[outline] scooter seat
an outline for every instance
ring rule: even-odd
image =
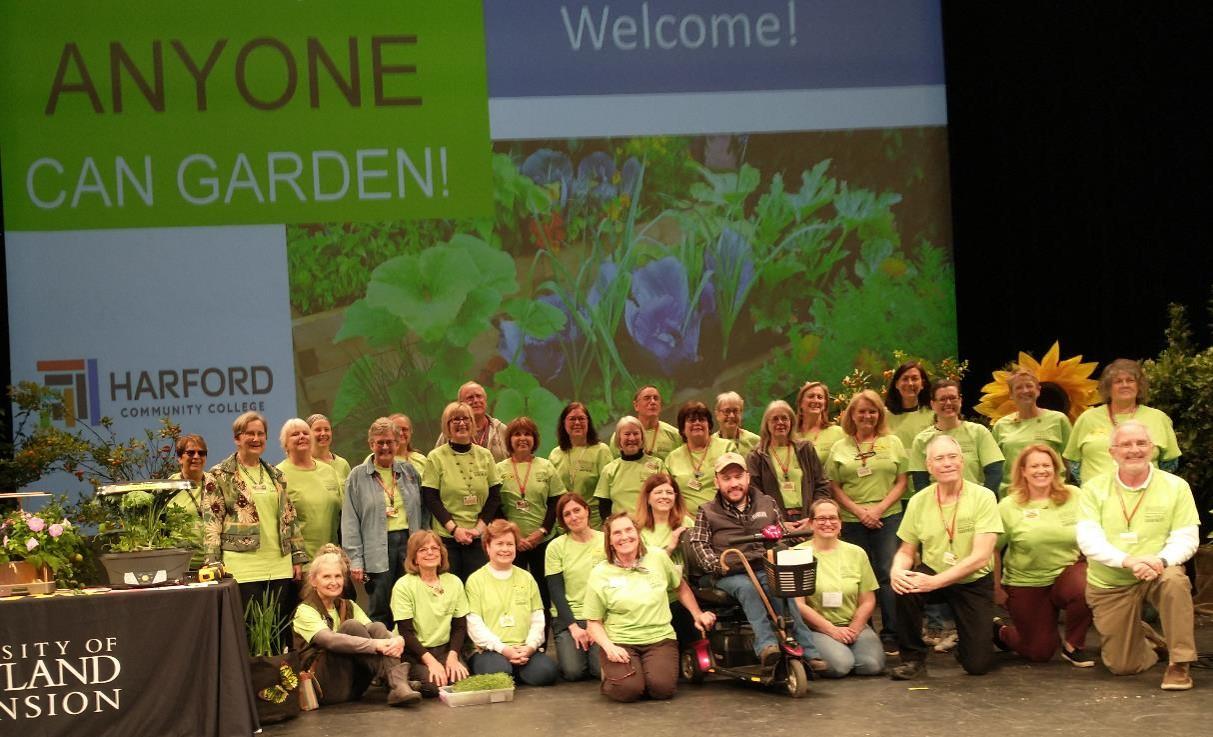
[[[713,587],[703,587],[695,589],[695,594],[698,600],[710,606],[716,607],[733,606],[739,604],[734,598],[723,590]]]

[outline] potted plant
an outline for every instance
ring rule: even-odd
[[[259,720],[262,725],[292,719],[299,713],[299,701],[296,690],[299,685],[298,653],[293,651],[278,652],[280,633],[291,626],[289,618],[279,616],[278,594],[267,592],[248,601],[245,613],[250,659],[250,673]]]
[[[85,503],[91,520],[97,521],[98,533],[96,538],[105,552],[98,557],[112,585],[147,586],[181,580],[198,546],[192,532],[197,522],[195,515],[183,508],[170,504],[169,500],[179,492],[192,488],[189,480],[150,480],[99,486],[96,497]]]
[[[19,586],[23,591],[43,593],[54,591],[56,576],[71,581],[73,566],[83,561],[84,542],[74,525],[69,521],[65,499],[56,499],[37,512],[28,512],[21,509],[11,510],[0,519],[0,590],[10,591]]]

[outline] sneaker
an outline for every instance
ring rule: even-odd
[[[909,680],[914,679],[926,673],[926,665],[925,661],[907,661],[893,668],[890,672],[890,676],[892,680]]]
[[[934,651],[938,653],[947,653],[954,649],[958,642],[958,633],[954,630],[949,630],[941,637],[934,647]]]
[[[1171,691],[1188,690],[1193,687],[1193,683],[1189,673],[1189,663],[1170,663],[1166,669],[1163,680],[1161,684],[1161,689]]]
[[[994,617],[992,628],[992,640],[996,648],[1001,651],[1005,652],[1011,649],[1002,639],[1001,635],[1003,626],[1007,626],[1007,622],[1002,617]]]
[[[1094,667],[1095,663],[1094,658],[1082,648],[1076,648],[1070,649],[1064,642],[1061,651],[1061,657],[1076,667],[1085,668]]]
[[[899,647],[895,637],[881,637],[883,650],[886,656],[895,656],[899,655]]]
[[[828,663],[824,660],[820,658],[811,658],[806,661],[810,669],[815,673],[823,672],[829,669]]]
[[[781,654],[779,646],[775,644],[771,644],[762,648],[759,654],[759,659],[762,666],[766,667],[773,666],[779,659]]]
[[[922,639],[926,645],[933,646],[939,642],[942,636],[942,631],[937,628],[928,628],[923,631]]]

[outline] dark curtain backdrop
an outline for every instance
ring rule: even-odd
[[[1204,2],[1001,2],[943,1],[959,327],[960,355],[972,363],[966,391],[971,405],[990,373],[1024,349],[1040,357],[1054,339],[1061,339],[1064,357],[1080,352],[1090,360],[1154,356],[1162,347],[1168,302],[1186,303],[1199,339],[1209,339],[1206,299],[1213,284],[1210,168],[1213,139],[1205,106],[1211,96],[1213,9]],[[8,385],[8,332],[0,344],[0,381]],[[0,310],[7,319],[6,285],[0,278]]]

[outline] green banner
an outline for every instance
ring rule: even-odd
[[[481,216],[493,211],[482,1],[400,2],[389,0],[222,0],[200,3],[101,0],[47,2],[7,0],[0,7],[0,136],[6,229],[51,230],[132,227],[319,222]]]

